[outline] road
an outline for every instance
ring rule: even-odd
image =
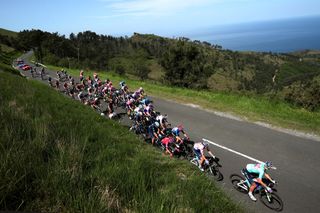
[[[271,176],[278,181],[277,190],[284,203],[284,208],[283,212],[290,213],[297,212],[305,212],[312,213],[320,212],[320,185],[317,181],[320,174],[320,142],[315,140],[292,135],[271,129],[245,121],[237,120],[225,117],[219,116],[213,113],[190,106],[163,99],[152,97],[156,110],[164,114],[168,114],[168,119],[173,125],[182,124],[191,138],[196,141],[200,141],[206,139],[222,146],[210,145],[210,149],[220,158],[220,162],[223,166],[221,170],[225,178],[219,185],[237,202],[241,202],[251,210],[258,212],[273,212],[265,207],[258,201],[253,203],[247,195],[242,194],[233,189],[228,176],[233,173],[240,173],[240,170],[248,163],[254,162],[250,157],[256,160],[262,161],[271,160],[277,169],[270,172]],[[55,77],[55,72],[47,71],[48,74]],[[26,72],[22,71],[25,75],[30,76],[30,72]]]

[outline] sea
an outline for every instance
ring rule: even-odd
[[[216,26],[205,29],[198,30],[193,32],[190,32],[185,36],[193,40],[207,41],[213,44],[221,45],[223,49],[227,49],[241,51],[277,52],[282,53],[305,50],[307,49],[314,50],[320,50],[320,16],[314,16],[310,17],[305,17],[268,21],[264,21],[248,23]]]

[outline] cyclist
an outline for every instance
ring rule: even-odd
[[[143,96],[145,92],[143,88],[141,86],[138,90],[139,93]]]
[[[61,76],[61,72],[60,71],[56,71],[57,78],[60,80],[58,81],[60,81],[62,77]]]
[[[143,112],[145,116],[151,118],[152,117],[151,113],[152,114],[154,108],[152,104],[150,104],[144,108],[144,112]]]
[[[43,78],[45,74],[45,70],[43,66],[40,72],[41,78],[43,80],[45,79]]]
[[[159,138],[158,134],[160,133],[160,128],[159,130],[160,124],[157,122],[155,122],[149,126],[148,127],[148,132],[151,139],[152,144],[154,144],[156,138],[157,139]]]
[[[49,75],[48,82],[51,87],[52,85],[52,79]]]
[[[202,164],[205,162],[207,164],[209,163],[204,154],[204,150],[208,150],[206,151],[214,158],[216,158],[212,153],[209,147],[208,143],[203,142],[199,142],[194,144],[193,150],[198,160],[199,164],[199,169],[202,171],[204,171]]]
[[[63,85],[64,91],[67,95],[68,93],[68,83],[66,81]]]
[[[126,105],[127,113],[131,120],[132,118],[131,117],[131,113],[134,109],[134,99],[130,98],[132,99],[129,99],[126,103]]]
[[[123,88],[126,84],[125,81],[120,81],[119,85],[122,90],[122,86]]]
[[[58,91],[60,89],[60,85],[59,80],[56,80],[55,82],[55,86]]]
[[[160,125],[163,130],[167,128],[167,124],[166,126],[167,120],[167,115],[158,115],[156,118],[156,119],[160,124]]]
[[[32,67],[30,70],[32,77],[34,77],[34,73],[36,68],[33,69]]]
[[[145,98],[141,100],[140,103],[145,107],[149,105],[150,104],[150,100],[147,98]]]
[[[186,134],[182,125],[178,125],[177,127],[172,128],[172,135],[175,136],[179,141],[179,139],[181,140],[180,136],[179,136],[181,131],[182,134],[183,132],[184,137],[188,138],[188,135]]]
[[[84,92],[85,91],[80,91],[78,94],[78,98],[81,102],[82,103],[83,103],[84,105],[86,96]]]
[[[174,142],[174,138],[171,136],[170,136],[163,138],[161,141],[162,145],[165,146],[166,152],[166,153],[170,154],[171,158],[173,155],[173,154],[169,149],[169,144],[170,144]]]
[[[80,83],[84,78],[84,71],[82,69],[80,72],[79,78],[80,76]]]
[[[257,186],[256,182],[263,186],[265,188],[270,192],[272,192],[272,189],[265,184],[262,180],[263,177],[265,177],[273,183],[275,183],[275,181],[271,178],[269,174],[266,173],[266,169],[267,170],[274,167],[272,167],[272,163],[270,161],[266,161],[265,163],[252,164],[248,164],[247,163],[245,172],[247,173],[249,177],[249,181],[251,184],[248,194],[251,200],[256,201],[256,199],[252,193]],[[259,176],[256,178],[254,177]]]

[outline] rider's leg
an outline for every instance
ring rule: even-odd
[[[249,192],[248,194],[251,200],[256,201],[256,199],[253,194],[253,192],[256,187],[256,183],[254,181],[250,187]]]
[[[256,183],[254,182],[253,182],[250,187],[249,192],[251,192],[252,193],[256,187]]]
[[[200,166],[202,166],[204,161],[205,161],[205,157],[206,156],[202,155],[200,161]]]

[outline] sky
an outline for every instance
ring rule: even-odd
[[[22,0],[1,0],[0,27],[15,31],[20,31],[26,29],[39,29],[50,32],[57,32],[60,34],[68,35],[72,32],[76,33],[88,30],[94,31],[99,34],[105,34],[118,36],[125,35],[131,36],[133,32],[146,33],[151,33],[166,36],[181,36],[185,33],[215,26],[248,22],[254,22],[264,20],[271,20],[286,19],[296,17],[320,15],[320,0],[30,0],[26,1]]]

